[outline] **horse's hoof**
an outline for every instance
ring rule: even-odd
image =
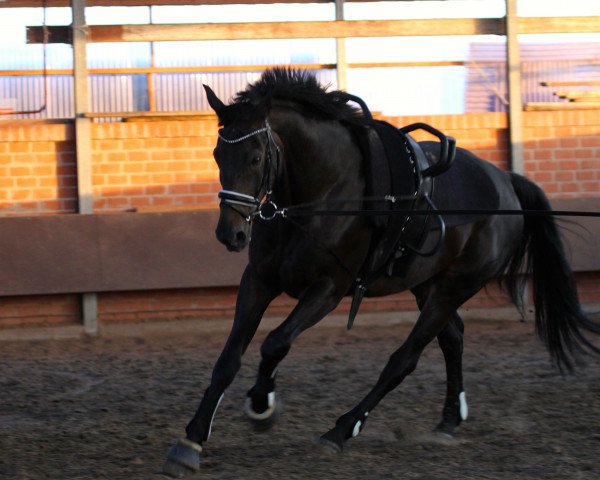
[[[456,427],[454,425],[446,423],[442,421],[434,428],[433,433],[440,436],[444,436],[448,438],[453,438],[454,436],[454,432]]]
[[[268,407],[264,412],[258,413],[253,410],[252,401],[250,397],[247,397],[244,407],[244,411],[246,415],[251,422],[254,428],[258,431],[264,431],[269,429],[276,423],[280,416],[281,412],[281,402],[274,392],[270,392],[268,400]]]
[[[171,448],[168,453],[162,468],[162,472],[167,475],[174,478],[181,478],[187,475],[198,471],[200,466],[200,454],[203,448],[198,444],[186,439],[180,439]]]
[[[432,433],[438,439],[442,441],[451,442],[455,440],[454,434],[446,432],[442,430],[435,429]]]
[[[318,444],[319,444],[323,452],[336,455],[343,452],[343,442],[341,442],[330,433],[332,432],[328,432],[320,437],[318,440]]]

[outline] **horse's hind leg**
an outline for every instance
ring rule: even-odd
[[[391,355],[375,386],[355,408],[338,419],[335,427],[321,437],[321,444],[336,451],[341,451],[346,440],[355,436],[360,432],[373,408],[382,400],[385,395],[399,385],[409,374],[413,372],[424,349],[430,342],[441,334],[442,338],[446,339],[448,331],[442,334],[455,313],[457,308],[476,293],[490,276],[483,276],[476,278],[468,274],[449,275],[438,280],[431,287],[422,303],[423,307],[417,323],[402,346]]]
[[[446,366],[447,382],[447,389],[445,402],[442,414],[442,421],[436,426],[436,431],[449,435],[453,433],[455,428],[467,417],[467,406],[463,386],[462,361],[464,324],[457,312],[454,312],[449,322],[438,336],[438,342],[444,356]]]
[[[418,360],[424,349],[441,331],[444,327],[450,312],[433,311],[429,313],[427,308],[422,312],[416,325],[403,345],[391,355],[375,386],[357,406],[337,420],[335,427],[321,437],[321,443],[326,447],[336,451],[341,451],[346,440],[359,434],[364,426],[371,411],[381,401],[385,395],[396,387],[416,368]]]
[[[462,357],[463,353],[463,344],[464,324],[458,313],[454,311],[450,316],[449,321],[437,337],[439,346],[443,353],[446,367],[447,385],[446,397],[442,414],[442,420],[434,430],[447,435],[452,435],[456,427],[467,418],[467,405],[463,387]],[[412,291],[421,310],[430,292],[429,286],[425,285]]]

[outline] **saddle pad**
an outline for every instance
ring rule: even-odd
[[[451,168],[435,178],[435,184],[432,201],[439,210],[492,210],[498,209],[499,203],[499,194],[497,189],[486,169],[490,167],[466,149],[457,148],[456,158]],[[486,214],[471,214],[467,215],[442,215],[447,228],[471,223],[485,218]],[[437,155],[440,145],[436,142],[420,142],[421,146],[427,155]]]
[[[386,122],[373,120],[362,137],[364,150],[367,158],[366,169],[367,196],[382,197],[386,195],[411,195],[418,189],[418,179],[405,146],[406,138],[397,128]],[[377,227],[388,227],[390,222],[394,223],[393,217],[383,216],[375,216],[370,219]],[[393,206],[388,202],[372,202],[365,207],[376,210],[390,210]],[[410,204],[405,206],[410,209]]]

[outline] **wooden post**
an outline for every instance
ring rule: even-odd
[[[517,0],[506,0],[506,59],[508,94],[508,124],[510,148],[510,168],[514,173],[524,174],[524,156],[523,133],[523,106],[521,88],[520,53],[518,35],[519,23],[516,8]],[[532,305],[530,278],[527,278],[525,283],[524,310],[526,314],[526,318],[531,319]]]
[[[75,144],[77,168],[78,202],[78,213],[83,214],[93,214],[93,205],[91,147],[91,119],[84,116],[89,110],[89,83],[87,67],[87,28],[85,16],[85,8],[86,0],[71,0],[73,19],[72,31],[73,45],[73,70],[75,121]],[[83,293],[81,299],[83,324],[85,333],[95,335],[98,331],[98,318],[97,297],[95,293]]]
[[[524,174],[523,122],[522,121],[523,111],[521,89],[520,52],[518,38],[518,20],[516,10],[516,6],[517,0],[506,0],[506,34],[508,95],[509,99],[508,112],[508,121],[511,161],[511,170],[520,174]]]
[[[156,110],[155,90],[154,86],[155,74],[153,73],[149,73],[146,75],[148,98],[148,108],[150,112],[155,112]],[[153,68],[155,67],[155,53],[154,42],[150,42],[150,67]],[[150,5],[148,6],[149,12],[149,23],[153,25],[153,13],[152,6]]]
[[[348,69],[346,54],[346,42],[345,38],[336,38],[336,61],[337,83],[337,88],[340,90],[347,90],[347,67]],[[343,10],[344,4],[344,0],[335,0],[335,7],[336,11],[335,16],[335,20],[344,20],[344,15]]]

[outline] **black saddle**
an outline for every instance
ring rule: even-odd
[[[448,137],[427,124],[417,123],[399,129],[386,122],[372,120],[363,134],[363,148],[367,160],[365,164],[368,196],[379,200],[366,200],[365,208],[374,210],[387,211],[397,210],[408,211],[423,210],[431,213],[431,215],[394,214],[373,216],[371,220],[375,226],[381,229],[381,233],[364,266],[361,277],[369,277],[387,265],[388,275],[394,274],[396,264],[406,251],[427,256],[435,252],[424,252],[420,250],[430,230],[435,229],[439,230],[440,244],[443,237],[445,229],[444,219],[435,213],[436,208],[433,199],[436,177],[447,171],[452,166],[455,152],[455,139]],[[422,148],[408,133],[422,128],[439,138],[439,154],[435,157],[426,155]]]
[[[399,129],[384,121],[375,120],[364,101],[358,97],[342,92],[337,92],[340,101],[357,103],[361,108],[367,124],[357,131],[356,135],[363,151],[367,193],[364,208],[379,211],[401,210],[409,213],[385,215],[375,215],[370,218],[379,231],[371,246],[369,255],[363,265],[355,284],[348,325],[350,329],[371,278],[384,272],[389,276],[402,276],[415,255],[427,256],[435,254],[443,242],[446,228],[474,222],[481,219],[484,215],[439,215],[438,210],[458,210],[497,209],[499,202],[499,194],[481,162],[472,153],[461,149],[461,161],[454,162],[456,151],[456,140],[425,123],[415,123]],[[408,134],[417,130],[425,130],[437,138],[437,142],[417,142]],[[421,250],[430,235],[437,235],[435,246],[427,251]]]

